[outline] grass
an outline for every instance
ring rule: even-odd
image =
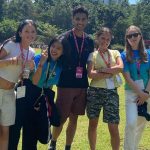
[[[74,136],[74,141],[72,145],[72,150],[89,150],[88,138],[87,135],[88,123],[88,119],[86,115],[84,116],[80,116],[78,121],[78,125],[75,137]],[[110,139],[109,133],[108,131],[107,124],[103,123],[102,120],[102,113],[99,119],[99,123],[97,131],[97,146],[96,150],[111,150]],[[120,150],[123,150],[124,135],[125,121],[125,110],[124,93],[124,89],[122,85],[119,89],[118,87],[118,91],[120,98],[120,124],[119,126],[121,143]],[[150,123],[148,122],[143,134],[143,137],[141,141],[139,146],[139,150],[150,150],[150,139],[149,141],[150,133]],[[65,124],[62,132],[57,142],[57,150],[64,150],[65,140],[65,133],[67,122]],[[38,150],[47,150],[48,145],[43,145],[39,143],[38,144]],[[21,150],[21,142],[20,140],[19,149],[20,150]],[[40,52],[40,50],[39,50],[35,53]],[[56,90],[56,86],[54,89]]]
[[[72,150],[89,150],[88,138],[87,138],[88,120],[86,115],[84,116],[80,116],[78,121],[78,125],[76,133],[73,144],[72,145]],[[102,113],[99,119],[99,123],[97,133],[97,146],[96,150],[111,150],[110,139],[109,133],[107,128],[107,124],[103,123],[102,120]],[[118,90],[120,97],[120,123],[119,127],[120,133],[121,145],[120,150],[123,150],[124,135],[125,121],[125,111],[124,94],[124,90],[122,85]],[[150,127],[150,123],[147,123],[147,125],[143,134],[143,137],[140,143],[139,150],[150,150],[149,133]],[[64,150],[65,140],[65,131],[67,123],[67,121],[60,136],[57,143],[57,150]],[[48,145],[43,145],[39,143],[38,144],[38,150],[47,150]],[[21,145],[21,141],[20,140],[19,149],[20,150],[21,150],[20,145]],[[54,89],[56,90],[56,86]]]

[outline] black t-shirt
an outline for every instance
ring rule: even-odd
[[[86,67],[88,57],[91,52],[93,52],[94,48],[94,44],[92,39],[86,34],[85,35],[84,43],[83,48],[81,55],[80,64],[80,67],[83,67],[83,73],[82,78],[76,78],[76,67],[78,67],[79,65],[79,54],[77,50],[73,34],[71,30],[61,35],[64,40],[65,40],[65,50],[66,48],[69,52],[67,56],[66,54],[66,58],[65,61],[66,61],[63,66],[59,81],[57,86],[59,87],[68,88],[87,88],[88,86],[87,70]],[[77,41],[79,49],[80,51],[83,38],[81,37],[77,37]]]

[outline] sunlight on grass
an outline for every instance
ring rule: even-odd
[[[88,124],[88,120],[86,115],[79,117],[79,118],[77,130],[72,147],[72,150],[89,150],[88,138],[87,136]],[[97,138],[97,146],[96,150],[111,150],[110,139],[109,133],[107,128],[107,124],[103,123],[102,120],[102,113],[101,116],[99,120],[99,123],[97,133],[98,133]],[[125,121],[125,111],[124,94],[124,90],[122,85],[119,89],[118,87],[118,91],[120,98],[120,126],[119,124],[120,133],[121,145],[120,150],[123,150],[124,135]],[[139,148],[139,150],[150,150],[149,134],[150,128],[150,124],[148,123],[145,129]],[[57,150],[64,150],[65,140],[65,133],[67,122],[66,123],[60,136],[57,142]],[[43,145],[39,143],[38,146],[38,150],[47,150],[48,145]],[[21,145],[21,141],[20,140],[19,149],[17,150],[21,150],[20,145]],[[56,87],[54,87],[55,92],[56,91]]]

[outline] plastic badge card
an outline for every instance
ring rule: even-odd
[[[142,90],[144,89],[144,83],[142,79],[138,80],[135,81],[135,82],[138,87]]]
[[[25,97],[26,90],[26,86],[20,86],[22,87],[18,87],[17,90],[17,99]]]
[[[82,78],[83,72],[83,67],[77,67],[76,70],[76,78]]]
[[[114,81],[113,78],[107,78],[106,81],[107,89],[115,89]]]
[[[123,83],[121,78],[119,74],[117,76],[116,74],[116,79],[119,85],[121,85]]]

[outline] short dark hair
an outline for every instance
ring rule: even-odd
[[[89,13],[88,15],[88,10],[83,6],[78,5],[80,6],[75,6],[73,9],[72,14],[73,18],[77,13],[82,13],[86,14],[86,15],[88,19]]]

